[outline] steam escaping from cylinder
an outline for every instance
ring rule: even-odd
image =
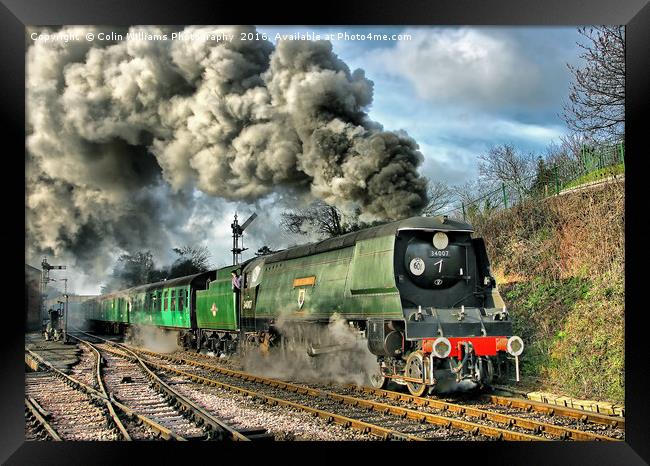
[[[276,192],[289,193],[288,199],[320,199],[345,211],[359,210],[363,220],[396,219],[415,214],[426,204],[426,181],[417,171],[423,160],[415,141],[404,132],[385,131],[366,115],[373,96],[373,84],[360,69],[352,71],[336,56],[329,41],[281,41],[275,46],[267,40],[243,41],[240,34],[256,31],[250,27],[138,27],[110,29],[123,35],[124,41],[35,41],[27,51],[27,109],[26,220],[29,253],[72,254],[81,266],[90,267],[102,248],[110,250],[161,249],[169,245],[169,233],[179,233],[196,206],[196,192],[233,201],[253,202]],[[78,35],[108,33],[103,27],[67,27],[58,32]],[[153,36],[180,32],[205,40],[146,40]],[[233,40],[217,40],[225,35]]]
[[[244,355],[242,362],[245,371],[262,376],[285,380],[294,380],[307,382],[367,385],[369,381],[368,377],[377,368],[377,357],[368,351],[367,342],[354,327],[350,326],[346,319],[334,314],[327,325],[307,324],[312,328],[307,328],[303,325],[297,326],[286,320],[276,321],[276,327],[285,338],[290,341],[288,347],[277,346],[267,349],[253,348]],[[320,355],[310,356],[304,341],[311,341],[313,349],[323,351]],[[316,347],[315,342],[320,343]]]
[[[168,331],[161,328],[151,326],[135,325],[131,325],[125,339],[126,344],[146,349],[150,351],[162,353],[172,353],[180,349],[177,343],[177,333]]]

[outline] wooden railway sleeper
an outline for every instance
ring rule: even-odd
[[[306,411],[313,412],[315,416],[321,417],[331,423],[332,422],[340,423],[348,421],[353,425],[354,420],[322,411],[307,407],[288,401],[276,399],[260,394],[259,396],[266,398],[268,402],[296,408]],[[233,389],[241,393],[251,396],[253,392],[226,384],[201,377],[200,379],[201,383],[209,382],[214,383],[224,388]],[[396,439],[407,440],[425,440],[415,436],[407,435],[389,431],[388,435]],[[181,371],[161,366],[155,363],[149,363],[153,366],[166,371],[186,376],[190,374]],[[386,432],[386,429],[376,426],[369,426],[372,432]]]
[[[200,366],[209,368],[221,373],[241,378],[246,377],[256,381],[261,382],[268,379],[230,370],[204,364],[200,364]],[[387,414],[392,413],[403,416],[403,413],[409,411],[409,409],[383,405],[379,410],[383,408],[383,412]],[[456,421],[452,424],[451,421],[443,421],[449,422],[452,427],[467,431],[471,431],[475,425],[465,421]],[[508,432],[508,438],[523,440],[547,440],[543,438],[536,438],[523,434],[512,432]],[[489,429],[484,426],[480,426],[478,431],[482,430],[491,436],[497,436],[498,429]],[[328,392],[323,392],[315,390],[313,391],[330,398],[334,398],[342,396]],[[436,422],[433,419],[441,417],[429,414],[426,418],[434,423],[439,423],[440,419]],[[182,373],[182,371],[173,370],[157,365],[163,369],[178,373]],[[147,353],[158,356],[155,352],[141,351]],[[284,384],[287,388],[293,384],[286,383]],[[346,396],[346,399],[351,398]]]
[[[237,371],[232,371],[224,369],[219,369],[209,365],[196,362],[191,365],[200,366],[206,366],[210,368],[229,375],[233,375],[233,373]],[[257,378],[248,374],[239,374],[234,374],[235,377],[245,378],[247,380],[254,380],[259,382],[261,378]],[[291,384],[281,384],[283,387],[287,388],[291,386]],[[508,438],[516,438],[516,435],[507,435]],[[524,423],[518,421],[516,425],[524,425]],[[408,395],[402,397],[402,399],[408,399]],[[157,354],[148,352],[153,355],[158,356]],[[393,396],[388,395],[390,398],[396,398]],[[513,404],[510,400],[507,404]],[[495,416],[494,412],[490,417]],[[187,362],[186,360],[182,360],[183,362]],[[310,390],[310,394],[314,392]],[[580,438],[578,436],[574,438]],[[449,407],[446,408],[449,409]]]
[[[611,438],[597,434],[577,430],[566,427],[552,425],[538,421],[521,418],[513,417],[503,414],[486,411],[480,409],[456,405],[436,400],[428,399],[427,406],[445,411],[456,412],[476,417],[488,419],[496,422],[510,426],[515,425],[521,428],[530,430],[536,433],[545,433],[556,436],[559,438],[566,438],[564,434],[568,432],[570,438],[574,440],[587,440],[616,441],[617,439]],[[388,391],[368,387],[364,387],[361,391],[381,395]],[[424,398],[400,394],[401,399],[418,402]],[[504,400],[500,404],[504,405],[510,403],[514,405],[511,400]],[[357,387],[350,386],[352,389]]]

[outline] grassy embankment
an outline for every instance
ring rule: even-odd
[[[597,170],[593,171],[570,182],[563,186],[562,190],[570,189],[585,184],[603,180],[610,177],[624,174],[624,164],[623,163],[607,167]]]
[[[544,383],[539,388],[568,394],[575,397],[617,401],[624,399],[624,183],[615,183],[603,187],[521,204],[485,218],[473,219],[477,233],[485,238],[494,273],[514,322],[515,332],[522,337],[527,345],[522,361],[522,374],[529,379],[540,378]]]

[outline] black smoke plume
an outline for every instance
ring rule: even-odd
[[[416,214],[426,203],[426,180],[417,172],[423,158],[415,141],[405,133],[385,131],[365,113],[372,101],[373,84],[360,69],[352,71],[333,52],[329,41],[280,41],[275,48],[270,41],[241,41],[239,33],[254,31],[254,27],[185,27],[183,34],[204,35],[208,40],[170,40],[175,28],[139,27],[112,31],[124,34],[125,41],[84,41],[85,33],[109,32],[103,28],[69,27],[57,32],[80,34],[82,41],[33,41],[27,51],[27,114],[26,213],[29,254],[72,254],[81,264],[96,266],[103,247],[110,251],[169,248],[169,232],[179,231],[192,212],[196,189],[216,198],[252,202],[278,191],[289,193],[288,199],[318,199],[344,210],[360,209],[363,220],[394,219]],[[233,40],[213,40],[205,34],[232,35]],[[167,35],[167,40],[142,40],[148,34]]]

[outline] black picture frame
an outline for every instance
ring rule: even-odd
[[[18,247],[23,236],[19,209],[15,215],[7,214],[7,207],[19,207],[20,191],[25,188],[18,154],[25,151],[25,25],[91,24],[118,25],[144,24],[373,25],[563,25],[626,24],[626,213],[626,304],[626,441],[619,443],[543,443],[439,442],[425,445],[367,444],[303,444],[294,443],[254,445],[176,444],[140,444],[76,442],[24,442],[24,358],[24,319],[22,302],[15,294],[12,279],[5,281],[1,333],[2,408],[0,422],[0,460],[9,464],[107,464],[145,462],[149,464],[185,462],[195,463],[229,461],[249,464],[253,461],[311,462],[315,459],[337,462],[354,455],[355,461],[372,462],[377,461],[440,462],[443,455],[450,461],[495,462],[502,464],[647,464],[650,457],[650,445],[647,434],[648,404],[644,399],[648,380],[648,365],[645,353],[643,316],[647,311],[641,296],[645,274],[641,273],[644,229],[643,157],[648,155],[643,116],[649,112],[650,54],[650,5],[647,0],[612,1],[555,0],[543,2],[533,0],[473,1],[448,0],[377,3],[368,0],[358,1],[290,4],[211,1],[176,2],[171,0],[120,1],[44,0],[0,0],[0,48],[3,137],[5,195],[4,250],[15,252],[16,259],[4,267],[10,278],[23,260]]]

